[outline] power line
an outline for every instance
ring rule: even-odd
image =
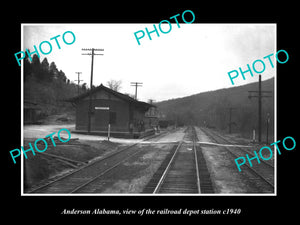
[[[131,86],[135,86],[135,100],[137,100],[137,87],[141,87],[143,83],[139,82],[131,82]]]
[[[91,51],[91,53],[82,53],[82,55],[90,55],[92,56],[91,69],[91,76],[90,85],[90,89],[92,89],[93,75],[93,67],[94,55],[105,55],[103,54],[96,54],[95,51],[104,51],[104,49],[86,48],[81,49],[84,51]]]
[[[248,98],[250,99],[254,97],[254,98],[258,98],[258,142],[261,142],[261,126],[262,108],[262,98],[264,97],[269,98],[267,97],[272,97],[272,95],[261,95],[264,93],[272,93],[272,91],[262,91],[261,88],[261,75],[259,75],[259,82],[258,91],[249,91],[248,90],[249,94]],[[259,94],[257,96],[253,95],[250,94],[255,93]]]
[[[82,53],[82,55],[90,55],[92,56],[91,67],[91,71],[90,88],[89,101],[88,118],[88,133],[90,133],[91,127],[91,122],[92,106],[92,95],[93,79],[93,69],[94,55],[105,55],[103,54],[96,54],[95,51],[104,51],[104,49],[88,48],[83,48],[82,51],[92,51],[89,53]]]
[[[79,94],[79,87],[80,81],[84,81],[82,80],[80,80],[80,74],[83,72],[74,72],[78,74],[78,80],[74,80],[77,81],[78,81],[78,96]]]

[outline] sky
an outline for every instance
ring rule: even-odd
[[[276,68],[271,67],[267,59],[262,58],[276,51],[276,24],[202,24],[196,23],[186,24],[182,22],[179,29],[176,23],[172,23],[172,30],[168,33],[164,34],[159,31],[157,23],[149,24],[133,23],[125,24],[22,24],[22,52],[27,48],[32,52],[34,44],[37,48],[42,41],[49,41],[52,45],[52,52],[47,55],[40,54],[40,61],[47,57],[49,64],[54,61],[58,69],[63,71],[70,81],[76,83],[78,78],[76,72],[83,72],[80,76],[81,82],[90,85],[91,67],[91,56],[83,55],[82,48],[95,48],[104,49],[103,56],[98,55],[94,57],[93,85],[97,86],[101,84],[106,85],[109,80],[122,80],[120,92],[134,95],[135,87],[131,86],[130,82],[143,82],[142,87],[138,87],[138,99],[142,101],[152,99],[157,102],[174,98],[183,97],[203,92],[247,84],[258,81],[258,74],[254,73],[252,78],[249,73],[245,73],[245,80],[240,76],[235,79],[233,86],[227,73],[240,67],[246,71],[248,63],[251,67],[255,60],[260,59],[265,62],[265,70],[262,74],[262,81],[276,76]],[[67,31],[72,31],[77,39],[72,45],[66,45],[62,39],[62,35]],[[134,33],[142,29],[145,33],[138,46]],[[145,30],[146,26],[150,32],[153,28],[153,24],[157,27],[160,37],[155,32],[151,34],[152,41],[148,37]],[[57,47],[55,40],[49,40],[57,35],[61,35],[57,39],[60,45],[61,49]],[[66,34],[66,41],[72,41],[72,35]],[[261,63],[256,63],[256,70],[262,70]],[[169,25],[163,23],[162,30],[167,31]],[[43,50],[47,53],[47,44],[43,44]],[[275,66],[276,58],[272,56],[272,60]]]

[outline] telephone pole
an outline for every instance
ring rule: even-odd
[[[249,91],[248,90],[249,94],[248,98],[251,99],[252,97],[257,98],[258,98],[258,142],[261,142],[261,125],[262,109],[262,98],[264,97],[268,98],[269,97],[273,97],[270,95],[264,95],[263,97],[262,93],[272,93],[272,91],[262,91],[261,88],[261,75],[259,75],[259,80],[258,91]],[[251,95],[253,93],[257,93],[258,95],[259,96]]]
[[[82,80],[80,80],[80,74],[83,72],[74,72],[78,74],[78,80],[74,80],[77,81],[78,81],[78,96],[79,94],[79,87],[80,81],[84,81]]]
[[[96,54],[95,51],[104,51],[104,49],[88,48],[83,48],[82,51],[92,51],[89,53],[82,53],[82,55],[90,55],[92,56],[91,67],[91,71],[90,88],[89,101],[88,118],[88,129],[87,127],[88,133],[90,133],[91,127],[91,122],[92,106],[92,94],[93,80],[93,69],[94,55],[104,55],[102,54]]]
[[[267,113],[267,120],[266,118],[267,128],[266,126],[267,130],[267,134],[266,141],[268,144],[268,134],[270,119],[270,113]]]
[[[139,82],[131,82],[131,86],[135,86],[135,100],[137,100],[137,87],[141,87],[143,83]]]

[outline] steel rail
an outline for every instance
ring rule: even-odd
[[[198,193],[201,193],[200,182],[199,169],[198,164],[197,151],[195,141],[193,143],[194,155],[195,159],[196,169],[197,183]]]
[[[223,137],[219,134],[214,131],[209,131],[212,133],[216,136],[217,136],[226,142],[233,145],[235,144]],[[241,150],[242,151],[247,152],[249,155],[254,156],[252,152],[242,148],[243,147],[236,146],[232,146],[235,147]],[[261,161],[262,163],[267,165],[273,168],[275,167],[271,164],[269,163],[268,163],[265,161]]]
[[[260,174],[254,169],[248,165],[246,164],[245,164],[249,170],[260,178],[266,183],[274,189],[274,185],[270,182],[264,177]],[[215,141],[217,142],[216,138],[210,133],[206,130],[205,129],[201,129],[201,130]],[[230,153],[235,157],[239,157],[239,156],[232,152],[228,147],[224,146],[223,147]],[[270,164],[265,164],[268,165]]]
[[[156,185],[154,190],[153,193],[155,194],[160,192],[162,187],[163,186],[165,181],[169,174],[172,169],[171,168],[176,162],[176,158],[179,153],[180,148],[181,148],[183,143],[186,143],[185,139],[187,134],[187,130],[186,129],[186,133],[183,138],[178,145],[175,150],[164,171]],[[195,180],[197,187],[197,193],[201,193],[200,176],[199,172],[199,168],[198,163],[199,163],[197,155],[197,149],[196,145],[197,141],[197,135],[195,130],[193,126],[191,130],[192,141],[191,142],[193,151],[193,160],[195,164],[196,182]],[[172,187],[168,187],[169,191],[171,188]],[[176,190],[178,189],[174,188],[172,189]]]
[[[163,181],[164,181],[169,170],[171,165],[173,162],[177,153],[181,146],[183,142],[183,139],[178,145],[175,151],[174,152],[174,153],[168,164],[161,177],[153,192],[154,194],[158,193],[160,188],[163,183]]]
[[[141,142],[147,140],[149,140],[155,138],[163,136],[161,135],[165,135],[169,132],[162,132],[157,135],[148,137],[146,139],[142,140],[141,141],[125,147],[104,157],[97,160],[93,161],[90,163],[82,166],[62,176],[47,183],[32,189],[25,193],[33,193],[41,189],[45,188],[50,185],[69,177],[74,174],[80,172],[97,163],[99,163],[112,157],[129,149],[137,145]],[[134,154],[137,152],[133,153]],[[98,175],[97,177],[99,177]]]
[[[134,156],[138,153],[142,152],[139,150],[138,150],[132,154],[128,156],[122,160],[118,162],[104,171],[98,175],[92,178],[86,182],[75,188],[70,192],[68,193],[74,193],[78,191],[94,181],[104,175],[108,172],[110,171],[121,164],[122,163]]]

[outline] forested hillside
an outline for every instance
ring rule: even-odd
[[[248,91],[258,91],[258,82],[247,85],[201,93],[187,97],[169,100],[157,103],[158,109],[166,115],[166,119],[170,120],[177,121],[177,124],[195,124],[201,126],[215,127],[219,129],[229,131],[230,109],[231,107],[231,122],[232,132],[237,132],[249,137],[251,134],[252,130],[257,128],[258,114],[258,98],[248,98],[249,94]],[[272,98],[262,98],[262,125],[263,133],[266,133],[266,122],[268,112],[270,117],[270,124],[269,129],[273,130],[274,116],[274,78],[262,82],[262,91],[272,91],[272,94],[265,93],[264,95],[272,95]]]
[[[30,62],[28,58],[24,58],[24,106],[34,107],[35,109],[39,109],[39,118],[44,118],[50,115],[61,113],[65,112],[74,113],[74,109],[71,104],[64,101],[66,99],[76,96],[78,93],[78,85],[73,83],[68,79],[63,71],[57,68],[55,62],[51,62],[50,65],[46,57],[40,63],[40,58],[35,54],[32,58],[32,62]],[[84,85],[80,86],[80,93],[86,91],[86,87],[84,83]]]

